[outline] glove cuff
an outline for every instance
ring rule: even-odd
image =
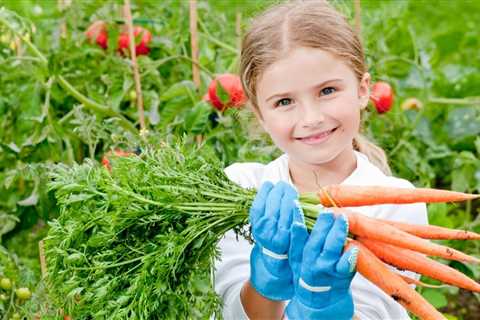
[[[281,276],[275,275],[270,272],[266,266],[264,260],[259,256],[263,254],[261,251],[261,247],[256,245],[252,251],[250,262],[250,280],[251,284],[258,293],[271,300],[278,301],[289,300],[294,296],[293,282],[288,263],[286,264],[286,268]]]
[[[318,309],[306,305],[300,301],[296,295],[287,306],[285,313],[288,319],[324,319],[347,320],[352,320],[354,313],[354,306],[352,296],[350,290],[339,300],[335,303]]]

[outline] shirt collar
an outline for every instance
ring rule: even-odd
[[[293,185],[289,171],[288,166],[288,154],[284,154],[279,157],[273,161],[268,164],[265,169],[263,177],[262,182],[267,181],[271,181],[272,183],[276,183],[280,181],[284,181],[289,183],[289,184]],[[369,168],[371,165],[365,155],[357,151],[354,151],[357,161],[355,170],[340,184],[359,184],[359,181],[363,181],[365,177],[362,178],[362,172]]]

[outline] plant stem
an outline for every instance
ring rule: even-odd
[[[116,112],[109,107],[98,103],[94,101],[83,95],[78,91],[62,76],[58,75],[56,78],[61,86],[88,109],[105,116],[118,117],[120,120],[120,124],[123,128],[132,132],[136,134],[137,130],[133,124],[120,114]],[[48,60],[32,42],[25,36],[21,34],[16,30],[4,19],[0,17],[0,22],[8,28],[12,32],[21,39],[40,61],[42,65],[48,69]]]
[[[201,191],[201,194],[207,196],[215,198],[222,199],[234,202],[236,202],[240,200],[244,200],[244,198],[240,197],[231,197],[210,192],[206,191]]]
[[[211,77],[213,77],[214,73],[198,62],[193,61],[190,57],[183,55],[174,55],[176,56],[172,56],[157,60],[146,66],[146,71],[140,75],[144,77],[150,73],[153,66],[153,68],[157,68],[167,62],[171,60],[181,59],[186,60],[197,65],[200,69],[206,73]]]
[[[432,103],[443,104],[464,105],[475,105],[479,104],[480,106],[480,98],[476,97],[455,98],[447,98],[435,97],[432,97],[428,98],[428,101]]]
[[[204,24],[201,19],[198,19],[198,23],[204,33],[199,33],[200,35],[205,37],[206,38],[210,41],[227,50],[237,55],[238,55],[238,50],[234,47],[223,42],[213,37],[208,30]]]
[[[179,205],[181,206],[175,206],[176,209],[184,211],[205,211],[209,212],[216,211],[228,211],[233,210],[236,208],[233,206],[230,208],[215,207],[211,207],[205,206],[206,207],[198,206],[183,206]]]
[[[130,260],[117,263],[104,266],[89,267],[81,268],[72,268],[72,270],[89,270],[106,269],[120,266],[132,263],[133,262],[146,258],[155,254],[159,254],[156,252],[151,252],[149,254],[135,258]]]
[[[141,197],[141,196],[135,193],[127,191],[116,185],[112,184],[111,186],[116,190],[132,197],[142,202],[150,204],[157,206],[164,206],[165,204]]]
[[[137,133],[137,130],[133,124],[129,121],[122,115],[116,112],[109,107],[98,103],[90,99],[82,94],[73,87],[63,76],[59,75],[56,78],[61,86],[88,109],[103,116],[117,117],[120,121],[120,125],[125,129],[133,133]]]
[[[199,34],[220,47],[225,49],[236,55],[237,55],[237,50],[233,47],[215,38],[204,33],[199,33]]]

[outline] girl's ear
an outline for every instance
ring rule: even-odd
[[[367,106],[370,99],[370,82],[371,78],[369,73],[367,71],[363,76],[359,84],[358,92],[358,96],[360,101],[360,109],[365,109]]]

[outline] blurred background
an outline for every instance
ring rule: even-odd
[[[280,154],[256,124],[253,115],[239,101],[228,101],[227,91],[218,93],[221,103],[215,103],[208,91],[217,75],[238,73],[239,42],[254,15],[276,1],[224,0],[200,0],[196,1],[197,31],[191,30],[191,2],[184,0],[131,0],[141,92],[136,88],[124,25],[123,1],[27,0],[0,0],[0,278],[9,280],[12,286],[28,288],[32,295],[24,299],[10,299],[7,280],[0,282],[0,314],[5,319],[25,318],[54,319],[56,314],[49,312],[42,282],[38,243],[48,231],[48,221],[58,214],[54,197],[46,187],[45,164],[61,162],[70,164],[90,158],[108,165],[108,154],[135,152],[141,136],[162,140],[181,135],[193,143],[212,144],[225,165],[241,161],[268,162]],[[370,72],[374,82],[388,84],[393,90],[382,107],[374,100],[363,115],[363,133],[386,151],[394,175],[410,180],[419,187],[430,187],[475,193],[480,191],[480,1],[373,0],[331,1],[346,15],[361,35]],[[447,287],[438,289],[422,288],[417,289],[450,319],[480,319],[480,296],[460,289]],[[437,204],[428,206],[430,224],[480,232],[479,201],[456,204]],[[479,242],[440,241],[469,254],[480,256]],[[442,261],[479,281],[480,269],[462,263]],[[198,45],[198,61],[192,54],[192,37]],[[144,121],[138,108],[143,104]],[[424,278],[424,282],[432,284],[437,282]]]

